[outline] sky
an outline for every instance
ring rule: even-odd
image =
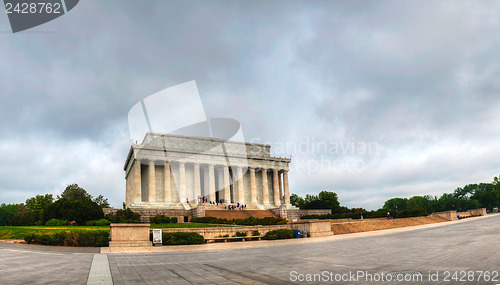
[[[246,141],[270,144],[272,156],[293,157],[289,176],[291,192],[303,196],[324,190],[337,192],[342,206],[378,209],[390,198],[441,194],[472,183],[491,182],[500,172],[500,1],[299,1],[112,1],[84,0],[62,17],[32,29],[13,34],[6,15],[0,17],[0,203],[20,203],[37,194],[60,194],[68,184],[77,183],[94,196],[103,194],[114,207],[121,207],[125,199],[125,183],[123,167],[130,145],[127,116],[130,109],[140,100],[163,89],[192,80],[196,82],[207,117],[226,117],[240,121]]]

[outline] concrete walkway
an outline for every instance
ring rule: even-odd
[[[282,241],[238,242],[233,243],[167,247],[141,249],[142,253],[125,250],[120,253],[97,254],[86,252],[94,249],[75,249],[48,247],[4,243],[0,243],[0,284],[112,284],[198,284],[272,284],[303,283],[320,284],[327,280],[329,284],[498,284],[492,278],[500,268],[500,254],[499,237],[500,215],[487,216],[454,222],[450,222],[373,232],[344,235],[321,238],[298,239]],[[422,277],[413,282],[371,281],[365,277],[389,276]],[[473,282],[444,281],[447,273],[451,279],[455,272],[461,270],[475,274]],[[343,276],[351,279],[344,282],[321,279],[329,276],[333,278]],[[485,276],[479,277],[479,271],[488,271],[490,281],[485,281]],[[436,276],[439,281],[428,281]],[[365,278],[355,275],[363,273]],[[308,276],[313,281],[307,282]]]

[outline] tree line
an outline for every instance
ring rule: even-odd
[[[25,226],[38,226],[45,225],[46,222],[53,219],[72,221],[79,225],[85,225],[86,221],[97,220],[104,218],[104,214],[102,208],[109,207],[108,201],[101,194],[94,198],[84,189],[75,184],[70,184],[66,188],[55,200],[52,194],[37,195],[26,200],[25,203],[15,204],[6,204],[4,203],[0,205],[0,225]]]
[[[439,197],[430,195],[420,196],[414,196],[410,198],[392,198],[386,201],[382,207],[377,211],[415,211],[421,209],[428,213],[452,210],[467,210],[481,208],[486,208],[489,212],[494,208],[500,207],[500,176],[494,177],[493,182],[489,183],[470,184],[463,187],[459,187],[452,193],[444,193]],[[322,191],[317,195],[307,195],[303,198],[294,193],[290,197],[291,204],[302,209],[331,209],[333,214],[359,213],[368,212],[362,208],[350,208],[340,205],[336,192],[326,191]]]

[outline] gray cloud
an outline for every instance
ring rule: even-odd
[[[31,195],[48,192],[57,194],[69,183],[79,183],[94,195],[103,194],[118,208],[124,199],[124,181],[121,167],[128,150],[127,112],[139,100],[162,89],[195,79],[209,117],[230,117],[240,121],[247,138],[270,142],[275,155],[293,155],[294,173],[290,173],[291,191],[303,195],[327,189],[338,192],[343,203],[377,209],[387,198],[417,194],[439,194],[467,183],[490,181],[499,171],[500,165],[493,158],[498,156],[499,82],[500,4],[490,1],[430,1],[423,5],[417,1],[314,1],[310,2],[158,1],[84,1],[65,16],[25,33],[1,33],[0,122],[0,202],[21,202]],[[323,154],[312,151],[302,152],[280,147],[283,143],[298,144],[308,138],[326,142],[377,142],[377,152],[362,155],[350,153]],[[357,170],[321,167],[313,170],[308,164],[322,158],[346,164],[362,160],[364,168]],[[0,30],[9,31],[7,17],[0,17]]]

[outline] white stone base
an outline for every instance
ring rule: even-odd
[[[168,203],[158,202],[154,203],[146,202],[142,202],[140,203],[134,203],[129,206],[129,208],[134,209],[172,209],[185,210],[185,207],[180,203]]]

